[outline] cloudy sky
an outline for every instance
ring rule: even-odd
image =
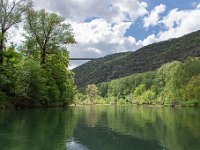
[[[57,13],[66,18],[66,22],[71,24],[75,35],[75,38],[78,44],[69,47],[70,57],[101,57],[109,54],[128,51],[134,51],[146,45],[176,37],[179,37],[185,34],[195,31],[200,30],[200,0],[57,0],[53,1],[47,0],[35,0],[35,8],[40,9],[44,8],[49,11]],[[84,62],[81,61],[70,61],[70,69]]]

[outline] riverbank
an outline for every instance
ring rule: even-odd
[[[68,103],[59,102],[51,103],[53,102],[45,103],[37,103],[32,100],[28,99],[18,99],[20,98],[14,99],[13,98],[8,100],[7,100],[3,103],[0,104],[0,110],[3,109],[25,109],[44,108],[62,108],[70,106],[128,106],[147,107],[156,107],[154,108],[163,107],[199,107],[198,102],[197,104],[188,102],[182,103],[175,102],[171,103],[149,103],[140,103],[138,102],[132,103],[128,101],[118,99],[120,100],[116,102],[110,102],[105,99],[102,98],[101,101],[96,101],[93,103],[86,99],[87,100],[78,103],[66,104]],[[103,103],[100,103],[101,102]]]
[[[136,107],[134,106],[139,107],[156,107],[154,108],[163,107],[172,107],[170,108],[177,107],[177,108],[184,107],[195,107],[193,108],[198,107],[200,107],[199,105],[195,105],[181,104],[174,104],[176,105],[168,104],[135,104],[137,103],[133,104],[128,103],[124,104],[72,104],[68,106],[132,106]]]
[[[25,98],[20,97],[16,98],[10,98],[9,96],[9,98],[5,100],[4,98],[3,101],[0,97],[0,99],[2,102],[0,104],[0,109],[27,109],[31,108],[29,109],[40,108],[51,108],[62,107],[66,107],[70,105],[66,102],[42,102],[42,101],[40,102]]]
[[[132,95],[130,95],[124,98],[120,98],[112,96],[110,97],[104,97],[97,95],[94,97],[93,98],[89,96],[86,94],[78,93],[75,97],[72,104],[75,105],[116,105],[121,106],[125,105],[144,106],[169,107],[196,107],[200,106],[200,105],[199,101],[191,100],[184,101],[182,100],[169,100],[165,101],[164,99],[146,99],[136,98]]]

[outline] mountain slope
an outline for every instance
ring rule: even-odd
[[[167,41],[152,44],[144,47],[134,52],[130,52],[120,53],[110,55],[88,62],[74,69],[73,70],[75,74],[75,82],[79,88],[87,85],[93,83],[95,84],[126,76],[136,73],[140,73],[142,72],[154,70],[160,67],[162,64],[176,60],[182,61],[183,60],[190,56],[200,56],[200,31],[197,31],[176,39],[171,39]]]

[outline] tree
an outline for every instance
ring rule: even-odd
[[[199,104],[200,98],[200,75],[196,76],[193,76],[189,82],[186,86],[184,92],[184,93],[186,100],[191,101],[198,102]]]
[[[1,80],[0,83],[0,90],[4,91],[7,95],[15,95],[15,82],[18,77],[16,73],[16,72],[21,64],[22,59],[22,55],[17,52],[13,46],[11,47],[9,47],[4,50],[4,61],[3,65],[0,66],[2,69],[1,75],[3,78],[2,82]]]
[[[108,83],[100,83],[102,84],[98,85],[98,89],[99,89],[100,96],[105,97],[109,96],[107,95],[108,93]]]
[[[133,93],[133,96],[136,97],[136,98],[141,96],[143,92],[144,93],[146,89],[146,88],[144,84],[140,84],[140,85],[136,87]]]
[[[90,84],[92,85],[88,85],[86,89],[86,92],[89,97],[89,98],[91,102],[92,103],[94,99],[98,94],[98,89],[96,85],[94,84]]]
[[[17,72],[18,77],[16,83],[15,88],[15,92],[16,96],[20,97],[24,97],[34,102],[35,101],[41,101],[45,94],[45,85],[46,79],[41,75],[43,75],[43,71],[42,68],[39,63],[33,60],[29,59],[30,60],[25,60],[18,71]]]
[[[152,101],[155,100],[156,96],[156,93],[152,90],[150,89],[148,90],[143,93],[142,92],[141,99],[144,101],[149,103],[147,104],[151,104]]]
[[[0,0],[0,35],[0,64],[4,63],[3,62],[3,54],[5,38],[6,33],[10,28],[19,23],[22,21],[22,16],[25,11],[32,6],[32,4],[31,0],[12,0],[12,2],[11,2],[8,0]]]
[[[55,50],[64,48],[68,44],[74,44],[75,42],[74,36],[72,33],[72,29],[70,25],[65,23],[64,22],[64,18],[61,17],[54,13],[48,13],[44,10],[36,11],[32,9],[31,8],[28,12],[27,10],[27,15],[26,22],[24,28],[26,32],[25,36],[26,38],[26,45],[30,46],[32,46],[27,48],[29,49],[40,50],[40,54],[41,64],[45,64],[46,58],[46,53],[50,54],[54,53]]]
[[[57,52],[48,56],[46,62],[43,67],[46,73],[45,72],[45,77],[49,79],[48,80],[47,84],[49,85],[50,91],[47,93],[51,94],[52,93],[52,89],[51,88],[53,87],[52,84],[54,84],[54,88],[56,86],[59,92],[58,97],[57,99],[64,104],[70,104],[72,101],[73,100],[76,89],[73,78],[74,76],[74,75],[71,71],[67,69],[68,63],[68,54],[63,50],[57,50]],[[51,82],[55,81],[54,82],[54,83]],[[52,97],[51,95],[50,97]]]

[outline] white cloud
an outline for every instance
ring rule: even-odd
[[[121,39],[124,35],[127,29],[130,27],[131,23],[132,22],[123,22],[116,25],[112,25],[112,24],[103,19],[95,19],[90,22],[80,23],[74,22],[70,22],[70,23],[72,26],[75,36],[76,39],[78,43],[83,44],[83,43],[87,44],[92,42],[93,43],[97,43],[105,41],[112,43],[116,43],[120,41],[118,40]]]
[[[194,9],[200,9],[200,2],[193,2],[192,5]]]
[[[161,31],[156,35],[154,34],[150,35],[145,39],[142,42],[143,45],[147,45],[153,43],[170,39],[171,38],[175,38],[180,37],[184,35],[195,31],[200,30],[200,23],[199,19],[200,15],[200,10],[197,6],[195,9],[191,10],[178,10],[177,8],[172,10],[164,17],[159,21],[159,24],[162,24],[166,30],[165,31]]]
[[[200,30],[200,23],[199,19],[200,15],[200,9],[190,10],[184,10],[172,9],[169,14],[165,17],[164,16],[163,20],[160,22],[163,23],[167,30],[168,31],[161,31],[158,36],[160,40],[165,40],[170,38],[179,37],[185,34],[187,34],[194,31]]]
[[[151,26],[154,26],[158,24],[159,23],[160,15],[161,13],[165,12],[166,8],[166,6],[162,4],[159,4],[161,5],[155,7],[150,13],[147,17],[144,17],[144,27],[147,28]]]
[[[76,41],[77,40],[78,44],[72,47],[70,47],[70,56],[73,57],[99,57],[104,56],[108,54],[125,51],[135,50],[143,45],[142,44],[141,42],[137,42],[133,36],[125,37],[124,34],[125,34],[127,29],[131,26],[131,22],[124,22],[114,25],[110,23],[103,19],[95,19],[90,22],[80,23],[74,22],[70,22],[74,30],[75,36]]]
[[[200,3],[195,7],[198,9],[200,9]]]
[[[142,45],[146,46],[147,45],[154,43],[158,41],[157,37],[153,34],[150,35],[145,39],[142,41]]]
[[[145,15],[147,12],[146,7],[147,9],[147,3],[143,2],[139,0],[87,0],[67,0],[69,1],[63,0],[50,1],[44,0],[40,0],[39,2],[35,0],[35,7],[38,8],[45,8],[51,11],[59,13],[66,18],[77,22],[82,22],[89,18],[93,18],[94,17],[99,18],[103,18],[107,21],[114,23],[118,23],[124,21],[134,21],[139,17]]]

